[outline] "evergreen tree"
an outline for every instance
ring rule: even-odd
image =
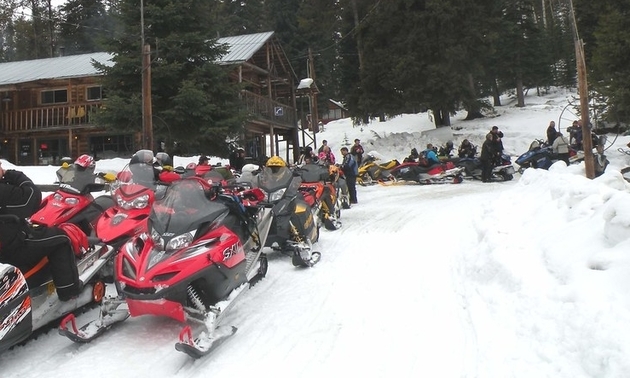
[[[227,136],[240,133],[245,119],[238,96],[238,88],[229,82],[226,70],[215,63],[221,54],[225,53],[224,47],[216,44],[216,31],[212,28],[210,2],[203,0],[151,0],[144,3],[145,41],[152,46],[151,64],[152,84],[152,99],[155,137],[178,142],[182,152],[211,151],[219,156],[226,156],[228,152],[225,140]],[[122,32],[110,40],[107,47],[114,54],[113,67],[99,66],[105,75],[104,82],[108,99],[107,106],[97,119],[104,124],[122,130],[141,130],[142,109],[141,98],[141,64],[140,12],[136,0],[121,0],[119,15]]]
[[[70,0],[60,7],[61,18],[58,43],[59,48],[63,48],[66,55],[69,55],[92,52],[105,51],[104,39],[110,36],[114,29],[112,17],[108,13],[105,0]]]
[[[605,115],[606,119],[615,123],[621,121],[625,123],[630,122],[630,67],[628,63],[630,59],[630,19],[626,16],[630,11],[630,4],[622,2],[610,2],[604,13],[599,15],[599,23],[594,35],[597,42],[592,52],[592,75],[588,85],[607,98],[608,102],[608,111]]]

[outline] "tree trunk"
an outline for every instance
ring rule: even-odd
[[[468,113],[465,120],[470,120],[478,118],[483,118],[483,115],[481,113],[479,103],[477,100],[478,97],[474,83],[474,79],[472,74],[470,72],[467,76],[468,80],[468,86],[471,98],[467,111]]]
[[[496,106],[501,106],[500,94],[497,81],[494,78],[492,88],[493,86],[493,104],[496,108]]]
[[[517,107],[523,107],[525,106],[523,89],[523,82],[520,73],[517,77],[516,83],[517,101]]]

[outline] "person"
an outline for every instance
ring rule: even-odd
[[[322,143],[322,147],[321,145],[319,149],[318,150],[318,156],[324,149],[324,148],[328,146],[328,142],[327,140],[323,140]]]
[[[80,247],[87,248],[87,237],[76,225],[64,224],[59,227],[48,227],[29,224],[26,219],[36,212],[41,202],[41,192],[33,182],[22,172],[14,170],[4,170],[0,164],[0,217],[2,221],[0,228],[0,262],[11,264],[24,273],[37,266],[44,257],[48,258],[52,279],[60,300],[67,301],[77,296],[82,290],[83,286],[80,280],[75,259],[75,253],[81,253]]]
[[[317,162],[317,156],[313,151],[312,147],[308,146],[306,146],[301,148],[301,153],[297,163],[298,166],[300,166]]]
[[[501,160],[501,156],[503,153],[504,148],[503,147],[502,139],[504,135],[499,129],[498,126],[493,126],[489,134],[492,138],[493,146],[493,150],[494,154],[492,164],[500,164]]]
[[[240,172],[245,164],[245,151],[243,148],[239,147],[236,152],[237,153],[233,160],[233,161],[230,162],[230,167],[236,171]]]
[[[358,173],[358,165],[353,156],[349,152],[347,147],[342,147],[340,151],[343,158],[341,165],[341,168],[344,173],[345,178],[348,189],[350,204],[357,204],[356,180]]]
[[[410,155],[403,160],[404,163],[409,162],[417,162],[419,157],[419,154],[416,148],[412,148],[410,152]]]
[[[553,145],[555,139],[557,135],[557,132],[555,128],[555,123],[554,121],[550,121],[549,125],[546,131],[547,138],[547,142],[549,146]]]
[[[364,150],[360,143],[360,139],[355,139],[354,141],[354,145],[351,147],[350,152],[358,166],[360,166],[362,162],[363,158]]]
[[[335,163],[335,157],[331,150],[329,146],[326,145],[318,155],[318,161],[323,164],[330,165],[334,165]]]
[[[558,131],[552,145],[552,150],[553,154],[557,156],[561,160],[565,162],[568,167],[569,163],[569,144],[564,137],[562,133]]]
[[[454,145],[452,141],[450,140],[449,139],[446,143],[446,145],[442,147],[440,147],[438,155],[441,156],[445,156],[443,157],[449,158],[451,157],[451,153],[454,149]]]
[[[198,166],[204,166],[209,165],[209,157],[204,155],[201,155],[199,158],[197,165]]]
[[[491,177],[494,159],[496,155],[496,143],[492,134],[488,133],[486,136],[486,139],[482,145],[481,152],[479,159],[481,163],[482,167],[482,182],[486,183],[491,181]]]
[[[440,163],[440,161],[434,148],[432,144],[428,143],[425,151],[422,152],[425,157],[429,166]]]
[[[473,158],[476,154],[476,148],[468,139],[464,139],[461,144],[458,150],[458,156],[461,158]]]

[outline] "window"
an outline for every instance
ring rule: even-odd
[[[50,104],[63,103],[67,103],[68,101],[67,89],[60,89],[58,90],[50,90],[41,92],[41,104]]]
[[[102,94],[102,87],[100,86],[94,86],[92,87],[87,87],[86,89],[87,95],[86,93],[87,101],[94,101],[103,99]]]

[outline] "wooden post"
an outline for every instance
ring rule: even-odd
[[[592,143],[588,101],[588,95],[587,76],[583,45],[583,41],[580,39],[575,42],[578,79],[578,90],[580,101],[580,107],[582,126],[581,125],[582,135],[582,144],[584,152],[585,170],[586,177],[592,179],[595,177],[594,162],[594,158],[592,150]]]
[[[144,46],[142,63],[143,61],[142,77],[143,110],[143,148],[153,150],[154,148],[153,134],[152,115],[151,86],[151,64],[150,45],[146,44]]]
[[[319,128],[318,121],[319,123],[317,100],[317,90],[313,90],[311,87],[312,98],[311,117],[313,134],[319,133]],[[316,85],[316,78],[312,53],[310,46],[308,51],[309,55],[309,67],[310,73],[309,77],[313,80],[313,85],[317,86]]]

